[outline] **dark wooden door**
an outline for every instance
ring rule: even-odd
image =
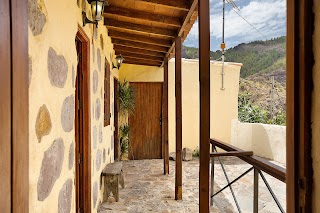
[[[133,87],[135,91],[135,109],[132,115],[129,116],[130,136],[130,141],[132,148],[132,153],[129,149],[129,159],[157,159],[162,158],[162,130],[161,123],[162,101],[162,83],[129,83]]]
[[[75,107],[75,139],[76,179],[75,187],[76,189],[76,212],[91,212],[91,161],[90,156],[91,152],[90,133],[90,106],[89,102],[90,98],[89,94],[90,94],[89,51],[89,40],[80,27],[75,40],[78,60],[77,71],[76,84]]]

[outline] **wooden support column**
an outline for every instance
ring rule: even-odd
[[[177,200],[181,200],[182,198],[182,152],[182,105],[181,84],[181,64],[182,66],[181,57],[181,38],[180,36],[175,39],[175,83],[176,115],[176,157],[175,188],[175,199]]]
[[[314,21],[313,1],[306,0],[294,1],[287,0],[287,46],[286,63],[288,72],[285,74],[287,75],[286,114],[287,123],[286,130],[286,140],[287,154],[286,158],[287,166],[286,180],[287,190],[287,212],[312,212],[312,204],[320,201],[313,201],[312,195],[313,185],[312,150],[312,118],[311,114],[312,110],[312,96],[313,86],[312,71],[314,63],[313,45]]]
[[[169,153],[168,134],[168,60],[167,56],[164,60],[164,74],[163,93],[163,106],[162,111],[163,109],[162,116],[162,132],[163,130],[162,138],[163,148],[164,168],[164,174],[169,174]]]
[[[199,186],[199,213],[209,213],[209,172],[210,150],[210,37],[209,0],[199,0],[198,4],[199,18],[199,65],[200,87],[200,163]]]

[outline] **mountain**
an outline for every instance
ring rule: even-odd
[[[244,64],[241,70],[241,77],[245,78],[251,75],[259,72],[266,69],[271,66],[275,63],[281,58],[285,57],[286,49],[286,36],[280,37],[265,41],[255,41],[248,43],[243,43],[236,46],[232,48],[226,50],[225,55],[225,62],[236,62]],[[199,52],[198,48],[188,47],[184,46],[182,52],[182,57],[190,59],[198,58]],[[216,60],[220,59],[222,54],[220,50],[214,52],[210,52],[211,59]]]
[[[243,64],[240,75],[240,92],[247,92],[251,94],[251,98],[250,99],[252,103],[270,112],[272,108],[276,111],[285,111],[286,107],[286,36],[280,37],[265,41],[255,41],[248,43],[242,43],[225,51],[226,62],[237,62]],[[198,48],[187,47],[183,47],[182,56],[185,58],[198,58],[199,51]],[[211,60],[217,60],[221,58],[221,51],[219,50],[214,52],[210,52]],[[272,96],[271,76],[274,76],[275,82],[275,88]]]

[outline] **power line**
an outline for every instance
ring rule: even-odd
[[[268,38],[252,24],[247,20],[236,10],[235,10],[233,5],[232,5],[228,2],[232,8],[235,13],[245,21],[253,28],[267,40]]]

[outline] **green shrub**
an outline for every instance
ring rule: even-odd
[[[122,155],[124,153],[128,153],[128,149],[129,139],[130,128],[128,124],[126,124],[124,125],[119,127],[120,133],[120,143],[121,151]]]
[[[128,81],[124,80],[124,82],[120,83],[119,86],[119,103],[120,113],[123,114],[128,114],[132,113],[135,107],[135,94],[134,90],[132,86],[130,86]]]
[[[286,124],[286,112],[281,110],[277,112],[277,113],[272,119],[270,112],[267,111],[257,106],[253,105],[251,101],[250,100],[251,96],[248,92],[244,91],[239,94],[238,99],[238,118],[240,122],[253,123],[259,123],[268,124],[281,125],[285,126]]]
[[[200,155],[200,151],[198,145],[194,151],[193,150],[192,156],[195,157],[199,157]]]
[[[281,110],[282,111],[278,111],[278,113],[272,118],[270,118],[270,121],[269,119],[268,124],[272,124],[286,126],[286,112],[285,112]]]
[[[243,92],[239,94],[238,99],[238,117],[239,121],[243,122],[252,123],[268,123],[266,122],[268,119],[268,112],[265,110],[264,110],[257,106],[255,106],[251,103],[250,99],[251,95],[247,92]]]

